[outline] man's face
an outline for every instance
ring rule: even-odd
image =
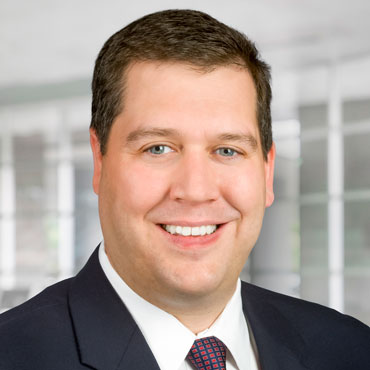
[[[265,162],[263,157],[256,116],[256,94],[252,78],[247,71],[233,67],[219,67],[208,73],[202,73],[180,63],[163,63],[145,62],[132,65],[127,76],[123,111],[114,121],[109,137],[106,154],[101,156],[95,132],[91,131],[91,142],[94,155],[94,190],[99,196],[99,209],[106,250],[112,265],[131,288],[156,305],[181,304],[189,300],[233,293],[237,278],[259,234],[265,207],[273,202],[272,180],[273,176],[274,146]]]

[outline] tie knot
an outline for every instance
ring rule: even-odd
[[[197,369],[202,370],[225,370],[226,368],[225,361],[226,363],[226,352],[224,344],[216,337],[212,336],[207,338],[196,339],[189,352],[187,357]]]

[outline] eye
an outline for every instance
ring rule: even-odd
[[[148,152],[152,154],[157,155],[166,154],[173,151],[169,146],[165,145],[156,145],[151,147],[147,149],[146,148],[146,152]]]
[[[232,157],[238,155],[236,154],[240,154],[235,150],[230,148],[224,147],[226,148],[218,148],[216,151],[216,153],[222,156],[227,157]]]

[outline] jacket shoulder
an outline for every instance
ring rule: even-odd
[[[17,322],[24,320],[30,320],[41,311],[49,310],[52,306],[61,306],[66,305],[69,284],[71,279],[62,281],[48,287],[38,294],[22,304],[11,309],[5,312],[0,315],[0,326],[3,331],[7,326],[17,325]]]
[[[364,330],[366,333],[370,333],[370,328],[366,325],[353,317],[339,312],[335,310],[317,303],[279,293],[244,282],[242,284],[242,290],[246,296],[258,297],[257,299],[262,302],[263,301],[276,308],[298,325],[301,321],[304,327],[306,327],[305,323],[308,321],[312,324],[316,322],[324,323],[328,325],[357,327]],[[313,328],[311,324],[309,328]]]
[[[258,316],[267,322],[273,323],[274,329],[288,334],[287,327],[304,343],[306,360],[310,368],[321,369],[332,369],[334,364],[338,364],[337,369],[370,369],[370,330],[369,326],[350,316],[316,303],[278,293],[243,282],[242,287],[243,304],[248,307],[247,311],[253,316]]]
[[[33,369],[44,370],[47,365],[59,370],[59,362],[63,363],[64,368],[74,369],[72,362],[76,363],[78,357],[74,340],[73,329],[68,307],[68,292],[71,279],[68,279],[51,286],[26,302],[0,315],[0,369],[15,369]],[[56,361],[57,352],[59,355],[62,360]]]

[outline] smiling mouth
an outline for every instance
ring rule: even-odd
[[[161,227],[167,232],[173,235],[190,236],[199,236],[210,235],[214,233],[221,225],[203,225],[194,227],[186,226],[173,225],[161,224]]]

